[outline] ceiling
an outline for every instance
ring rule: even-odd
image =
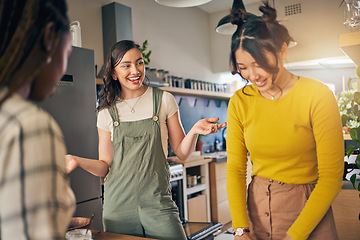
[[[208,3],[198,6],[198,8],[199,8],[206,12],[210,14],[213,13],[221,11],[225,11],[229,10],[232,6],[233,0],[213,0]],[[243,2],[246,8],[247,3],[248,4],[249,4],[257,2],[261,2],[261,0],[243,0]]]

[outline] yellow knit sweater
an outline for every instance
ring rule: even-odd
[[[228,156],[227,169],[227,191],[233,224],[233,228],[244,227],[248,226],[246,211],[246,174],[247,155],[249,151],[252,164],[252,174],[282,182],[294,184],[302,184],[317,181],[317,184],[300,215],[289,229],[288,234],[295,240],[306,239],[325,214],[341,188],[344,163],[344,147],[339,110],[334,95],[326,85],[318,81],[300,76],[298,81],[288,94],[278,100],[269,100],[262,97],[254,85],[246,86],[244,92],[252,96],[243,95],[242,89],[238,90],[230,100],[227,117],[227,152]]]

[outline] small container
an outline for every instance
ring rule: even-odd
[[[168,79],[169,75],[169,71],[164,71],[164,75],[163,80],[168,83],[169,83]]]
[[[159,79],[164,80],[164,70],[163,69],[159,69],[157,72],[158,76]]]
[[[181,88],[185,88],[185,83],[183,79],[184,78],[179,77],[178,79],[179,87]]]
[[[86,229],[76,229],[74,230],[68,231],[65,236],[65,239],[68,240],[92,240],[92,234],[90,230]]]
[[[189,79],[185,79],[185,86],[184,87],[188,89],[191,89],[191,80]]]
[[[150,71],[155,77],[158,77],[158,73],[156,68],[151,68]]]

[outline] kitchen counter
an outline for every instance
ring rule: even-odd
[[[345,180],[344,182],[343,180],[343,184],[342,189],[350,189],[355,190],[355,189],[350,181]],[[355,182],[357,188],[358,184],[360,184],[360,181],[358,178]]]
[[[112,233],[108,232],[100,232],[96,230],[91,230],[93,236],[96,235],[94,239],[97,240],[148,240],[152,238],[145,238],[132,236],[128,235]]]
[[[196,151],[195,154],[190,155],[190,157],[189,158],[185,160],[181,160],[177,157],[176,156],[167,158],[168,162],[172,162],[177,164],[181,164],[185,167],[189,167],[196,166],[208,163],[212,161],[212,158],[207,158],[203,155],[197,155]]]
[[[226,151],[217,151],[219,152],[206,153],[202,155],[205,159],[212,159],[212,162],[220,163],[221,162],[226,162],[227,160],[227,155]]]

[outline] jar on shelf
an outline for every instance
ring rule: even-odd
[[[185,88],[185,83],[182,77],[178,77],[178,83],[180,88]]]
[[[163,69],[159,69],[157,72],[158,77],[157,75],[157,77],[162,80],[164,80],[164,70]]]
[[[164,71],[164,75],[163,80],[168,83],[169,83],[168,80],[169,75],[169,71]]]
[[[185,79],[185,82],[184,87],[188,89],[191,89],[191,79]]]
[[[155,68],[150,68],[150,72],[156,77],[158,77],[157,69]]]

